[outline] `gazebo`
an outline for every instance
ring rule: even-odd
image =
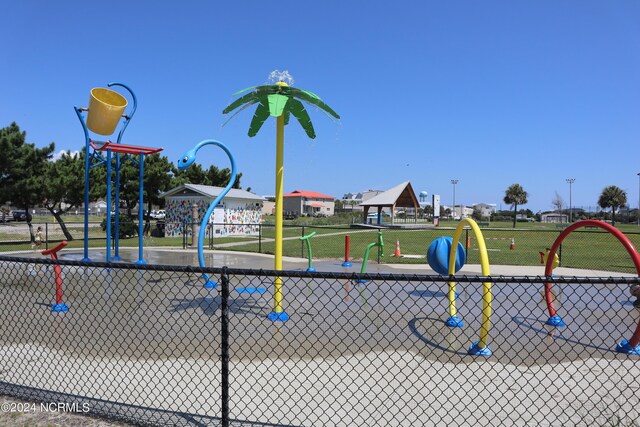
[[[390,208],[391,212],[391,224],[394,223],[395,208],[401,207],[404,208],[413,208],[414,216],[414,221],[417,221],[417,211],[420,206],[410,182],[406,181],[396,186],[365,201],[360,204],[363,208],[363,222],[366,223],[370,207],[377,207],[377,219],[376,224],[381,225],[381,217],[382,209],[386,207]]]

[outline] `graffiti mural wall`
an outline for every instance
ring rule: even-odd
[[[233,236],[245,236],[258,235],[262,217],[262,209],[261,204],[254,202],[225,200],[222,206],[217,206],[208,222],[214,227],[214,237]],[[213,199],[203,197],[193,196],[191,197],[182,197],[168,198],[166,206],[166,221],[165,236],[170,237],[181,236],[186,229],[187,235],[191,235],[192,207],[196,203],[200,220]]]

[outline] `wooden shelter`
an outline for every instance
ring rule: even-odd
[[[408,208],[413,210],[414,220],[417,220],[417,211],[420,206],[414,191],[409,181],[407,181],[400,184],[395,187],[364,201],[359,205],[363,207],[363,222],[366,223],[370,208],[377,207],[377,214],[376,224],[380,225],[382,222],[382,212],[383,208],[390,208],[391,212],[391,224],[394,224],[394,217],[396,208]]]

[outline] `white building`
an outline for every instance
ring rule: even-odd
[[[483,217],[489,217],[494,213],[496,212],[496,204],[479,203],[472,206],[473,209],[477,209],[480,210],[482,218]]]
[[[459,205],[454,206],[456,207],[446,207],[445,205],[445,209],[450,209],[453,219],[461,219],[468,218],[472,217],[474,210],[472,207],[470,207]]]
[[[567,214],[558,213],[554,212],[550,212],[552,213],[547,213],[541,214],[541,222],[546,223],[568,223],[569,219]]]
[[[231,189],[214,210],[209,222],[214,224],[214,236],[243,235],[257,235],[262,221],[262,208],[264,199],[260,196],[242,189]],[[200,223],[209,206],[224,188],[212,186],[192,184],[183,184],[163,194],[166,201],[165,235],[169,237],[182,235],[185,225],[190,225],[193,221],[193,205],[197,206],[199,222]],[[189,231],[191,227],[186,227]]]
[[[342,204],[342,208],[343,210],[362,211],[362,207],[360,205],[363,197],[363,193],[347,193],[343,195],[341,200]]]

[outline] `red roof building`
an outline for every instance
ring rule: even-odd
[[[296,190],[292,192],[284,195],[283,209],[286,215],[323,216],[331,216],[334,214],[335,202],[335,197],[312,191]]]

